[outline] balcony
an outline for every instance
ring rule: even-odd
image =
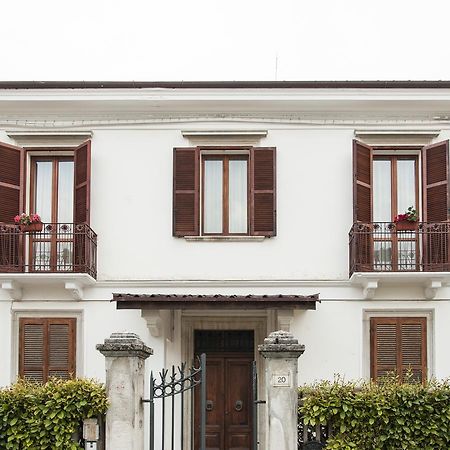
[[[20,273],[24,272],[43,273],[65,273],[69,272],[86,273],[96,279],[97,271],[96,264],[97,236],[87,224],[59,223],[45,223],[41,232],[22,233],[15,225],[0,224],[0,273]]]
[[[405,284],[420,283],[424,286],[426,298],[434,298],[437,289],[449,281],[450,263],[450,223],[446,222],[431,223],[421,222],[412,230],[401,230],[396,223],[388,222],[377,222],[375,223],[354,223],[349,233],[349,272],[351,281],[362,284],[365,290],[365,298],[372,298],[379,282],[401,282]]]
[[[17,226],[3,223],[0,227],[0,287],[9,290],[13,299],[19,299],[22,285],[31,280],[41,279],[39,274],[47,274],[45,280],[50,283],[63,281],[66,288],[72,290],[76,299],[82,296],[82,287],[95,281],[97,274],[97,236],[88,224],[60,223],[45,223],[41,232],[21,232]]]

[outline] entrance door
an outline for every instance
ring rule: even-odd
[[[195,334],[195,345],[197,354],[206,353],[207,361],[206,377],[207,381],[206,410],[206,450],[252,450],[252,363],[254,358],[253,341],[253,331],[220,331],[198,330]],[[195,449],[199,448],[198,442],[199,416],[199,402],[196,400],[195,419],[195,426],[196,438]]]

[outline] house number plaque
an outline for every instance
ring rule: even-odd
[[[278,374],[273,374],[272,377],[272,383],[271,383],[273,387],[291,387],[290,374],[288,373],[280,373]]]

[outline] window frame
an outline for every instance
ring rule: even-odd
[[[200,228],[201,236],[250,236],[250,212],[250,159],[249,154],[243,153],[227,152],[225,148],[221,153],[210,153],[206,152],[200,153],[201,178],[200,183]],[[247,163],[247,233],[229,233],[229,160],[245,160]],[[206,233],[204,230],[205,204],[204,200],[205,184],[205,160],[218,160],[223,161],[222,174],[222,233]],[[244,149],[239,150],[244,151]]]
[[[25,347],[24,346],[24,337],[23,328],[26,323],[31,324],[41,324],[45,327],[44,332],[43,366],[42,365],[43,379],[43,383],[47,382],[49,378],[49,364],[50,358],[49,335],[49,325],[54,324],[68,323],[71,336],[69,336],[68,349],[68,355],[69,359],[68,364],[71,371],[69,369],[69,379],[77,378],[77,372],[79,357],[78,353],[79,329],[79,318],[75,315],[69,315],[61,314],[40,316],[31,314],[21,314],[17,318],[17,376],[24,378],[24,368],[23,359]]]
[[[362,354],[362,377],[367,380],[371,380],[371,337],[370,326],[372,318],[426,318],[426,372],[427,380],[432,379],[435,375],[435,321],[435,310],[432,308],[425,309],[415,308],[401,308],[379,309],[372,308],[363,310],[362,315],[363,344],[361,348]]]

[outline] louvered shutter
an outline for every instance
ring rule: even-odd
[[[376,380],[388,374],[393,372],[397,373],[398,367],[398,345],[397,322],[396,318],[371,318],[371,377]]]
[[[424,264],[425,270],[432,271],[450,271],[449,225],[445,223],[449,220],[449,141],[445,141],[423,148],[422,154],[423,194],[423,214],[425,225],[425,231],[423,234],[423,244]]]
[[[373,160],[373,152],[371,147],[355,140],[353,142],[353,200],[354,222],[368,223],[372,222],[372,194]]]
[[[426,323],[426,318],[371,318],[371,377],[376,380],[388,374],[395,372],[403,381],[408,372],[412,373],[413,379],[420,382],[425,380],[427,375]]]
[[[6,144],[0,142],[0,225],[2,222],[5,224],[0,226],[0,272],[16,271],[23,270],[21,249],[20,242],[21,237],[17,229],[12,226],[14,217],[18,214],[24,211],[24,179],[25,153],[24,149]]]
[[[91,169],[91,142],[89,139],[74,150],[74,169],[75,173],[74,192],[74,222],[77,224],[90,223],[90,191]]]
[[[47,338],[46,331],[46,324],[45,319],[20,319],[20,344],[19,367],[19,376],[37,382],[45,382],[47,378],[46,357],[45,350]]]
[[[250,209],[251,235],[272,237],[276,235],[276,148],[262,147],[260,148],[252,148],[250,151]]]
[[[446,141],[423,148],[422,154],[423,174],[423,190],[424,220],[427,222],[443,222],[448,220],[449,216],[449,164],[449,141]]]
[[[75,374],[75,357],[74,353],[75,347],[75,319],[51,319],[48,324],[48,377],[57,377],[67,379]]]
[[[200,185],[199,176],[200,165],[199,160],[199,156],[200,152],[198,148],[175,148],[173,156],[173,236],[181,237],[184,236],[199,236],[199,189]]]
[[[20,341],[19,370],[19,375],[27,379],[40,382],[45,382],[51,377],[56,377],[67,379],[76,374],[76,319],[72,318],[58,318],[54,319],[40,318],[21,318],[19,327]]]
[[[364,271],[371,271],[373,264],[373,257],[372,222],[373,218],[372,213],[372,188],[373,166],[373,152],[371,147],[354,140],[353,143],[353,219],[354,223],[358,223],[358,233],[355,234],[352,242],[353,252],[359,262],[359,270]]]
[[[412,372],[413,380],[420,382],[425,381],[427,377],[427,360],[426,337],[426,318],[404,318],[399,320],[400,345],[402,380],[408,372]]]

